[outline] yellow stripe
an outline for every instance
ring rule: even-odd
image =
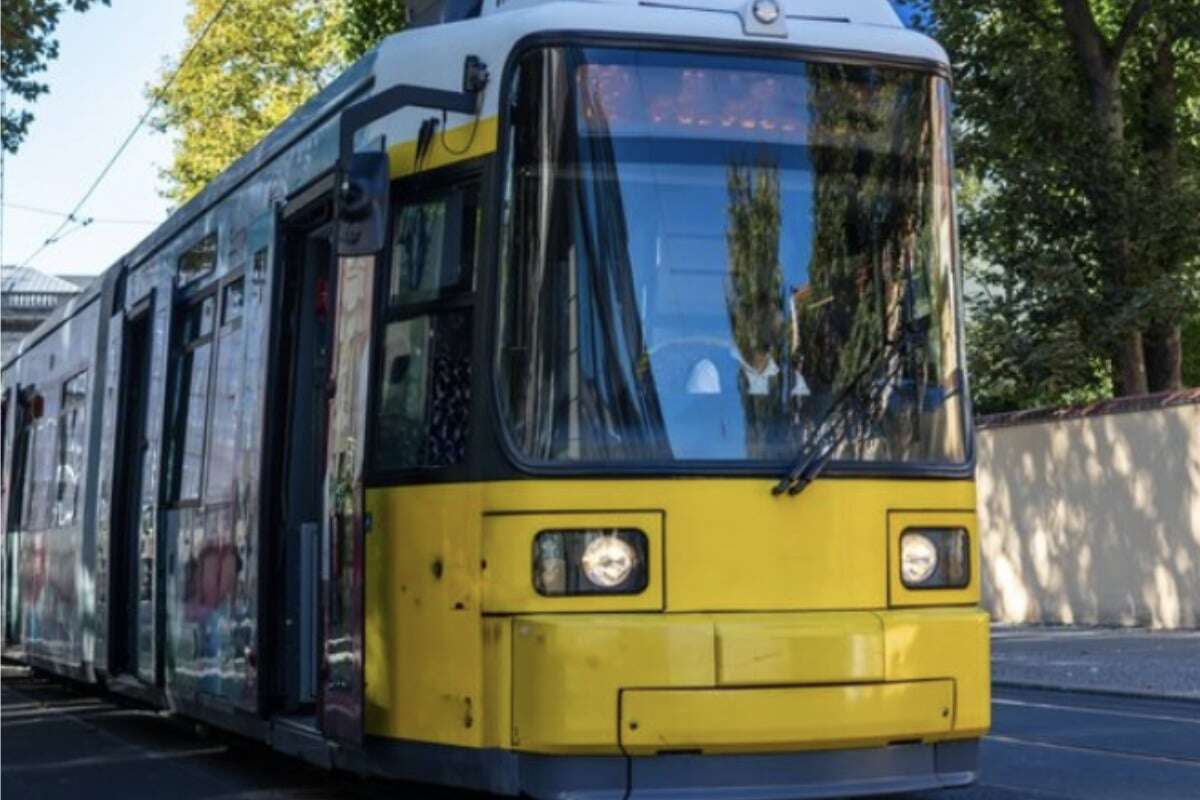
[[[496,117],[490,117],[435,133],[420,163],[416,162],[417,150],[416,140],[395,144],[389,147],[390,176],[394,179],[409,176],[455,163],[470,160],[496,151],[498,125]]]

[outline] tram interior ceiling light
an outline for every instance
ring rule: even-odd
[[[646,533],[635,529],[570,529],[541,531],[534,539],[533,556],[533,582],[538,593],[545,596],[561,596],[599,594],[638,594],[648,585],[648,547]]]
[[[923,528],[904,530],[900,540],[900,562],[901,578],[904,586],[910,589],[962,588],[968,585],[970,579],[969,538],[967,531],[962,528]]]

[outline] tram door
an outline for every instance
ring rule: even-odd
[[[137,674],[139,587],[137,579],[144,469],[150,445],[146,435],[151,356],[151,307],[149,303],[126,319],[121,337],[120,378],[116,443],[112,481],[113,488],[110,530],[109,663],[110,674]]]
[[[11,387],[12,397],[13,431],[6,432],[4,462],[8,490],[4,537],[4,644],[13,645],[20,643],[22,628],[22,604],[20,574],[20,530],[26,495],[26,477],[31,441],[31,417],[26,399],[33,392]],[[7,408],[4,422],[8,423]]]
[[[321,728],[328,737],[358,745],[363,739],[364,593],[364,538],[367,526],[363,479],[363,448],[366,424],[376,256],[339,257],[338,261],[333,341],[324,488],[324,596],[322,648]]]
[[[364,425],[374,258],[335,259],[331,203],[325,198],[296,200],[294,208],[284,208],[284,249],[278,415],[274,421],[282,486],[274,513],[281,522],[273,556],[279,588],[276,614],[276,710],[283,713],[279,721],[316,727],[326,736],[352,744],[362,740],[362,538],[361,429]]]
[[[278,710],[315,725],[319,690],[322,557],[322,488],[327,430],[327,402],[332,323],[333,265],[331,202],[321,200],[285,216],[286,238],[284,249],[282,353],[278,413],[275,422],[280,449],[282,490],[276,493],[279,537],[273,545],[274,573],[280,585],[273,595],[281,601],[274,616],[279,658],[274,665]]]

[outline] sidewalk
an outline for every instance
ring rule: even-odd
[[[994,684],[1094,691],[1200,700],[1200,631],[1153,631],[1144,629],[992,626],[992,674]]]

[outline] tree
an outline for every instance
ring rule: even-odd
[[[173,163],[162,172],[167,182],[166,196],[182,204],[339,74],[353,59],[371,47],[385,34],[400,27],[402,0],[236,0],[196,46],[196,42],[225,0],[191,0],[193,6],[186,23],[189,33],[184,52],[196,47],[184,68],[171,80],[177,64],[166,64],[158,81],[147,90],[152,97],[162,97],[155,126],[176,135]]]
[[[960,173],[964,179],[963,232],[973,288],[970,348],[981,407],[998,409],[1084,399],[1104,393],[1133,394],[1179,386],[1182,360],[1181,324],[1198,300],[1200,265],[1200,6],[1189,0],[1020,0],[1001,9],[986,0],[921,0],[925,23],[949,49],[956,74]]]
[[[344,53],[348,59],[356,59],[377,45],[383,38],[404,28],[407,22],[407,8],[405,0],[342,0],[347,4],[341,35]]]
[[[33,119],[33,113],[26,108],[13,109],[8,106],[8,95],[12,95],[29,104],[48,91],[48,86],[33,77],[46,70],[48,62],[58,57],[58,42],[53,36],[65,7],[80,12],[86,11],[96,0],[5,0],[0,9],[0,28],[2,32],[2,47],[0,51],[0,69],[5,99],[0,129],[3,149],[15,154],[23,140]],[[98,0],[106,5],[110,0]]]
[[[779,253],[782,206],[778,165],[764,159],[754,169],[736,164],[727,166],[728,223],[726,238],[729,268],[727,306],[734,343],[746,368],[739,376],[740,390],[746,421],[747,454],[752,458],[769,458],[777,443],[772,441],[772,430],[785,413],[781,410],[778,397],[765,392],[757,394],[749,389],[748,371],[769,375],[772,365],[777,373],[784,360],[785,320],[782,310],[784,275]]]

